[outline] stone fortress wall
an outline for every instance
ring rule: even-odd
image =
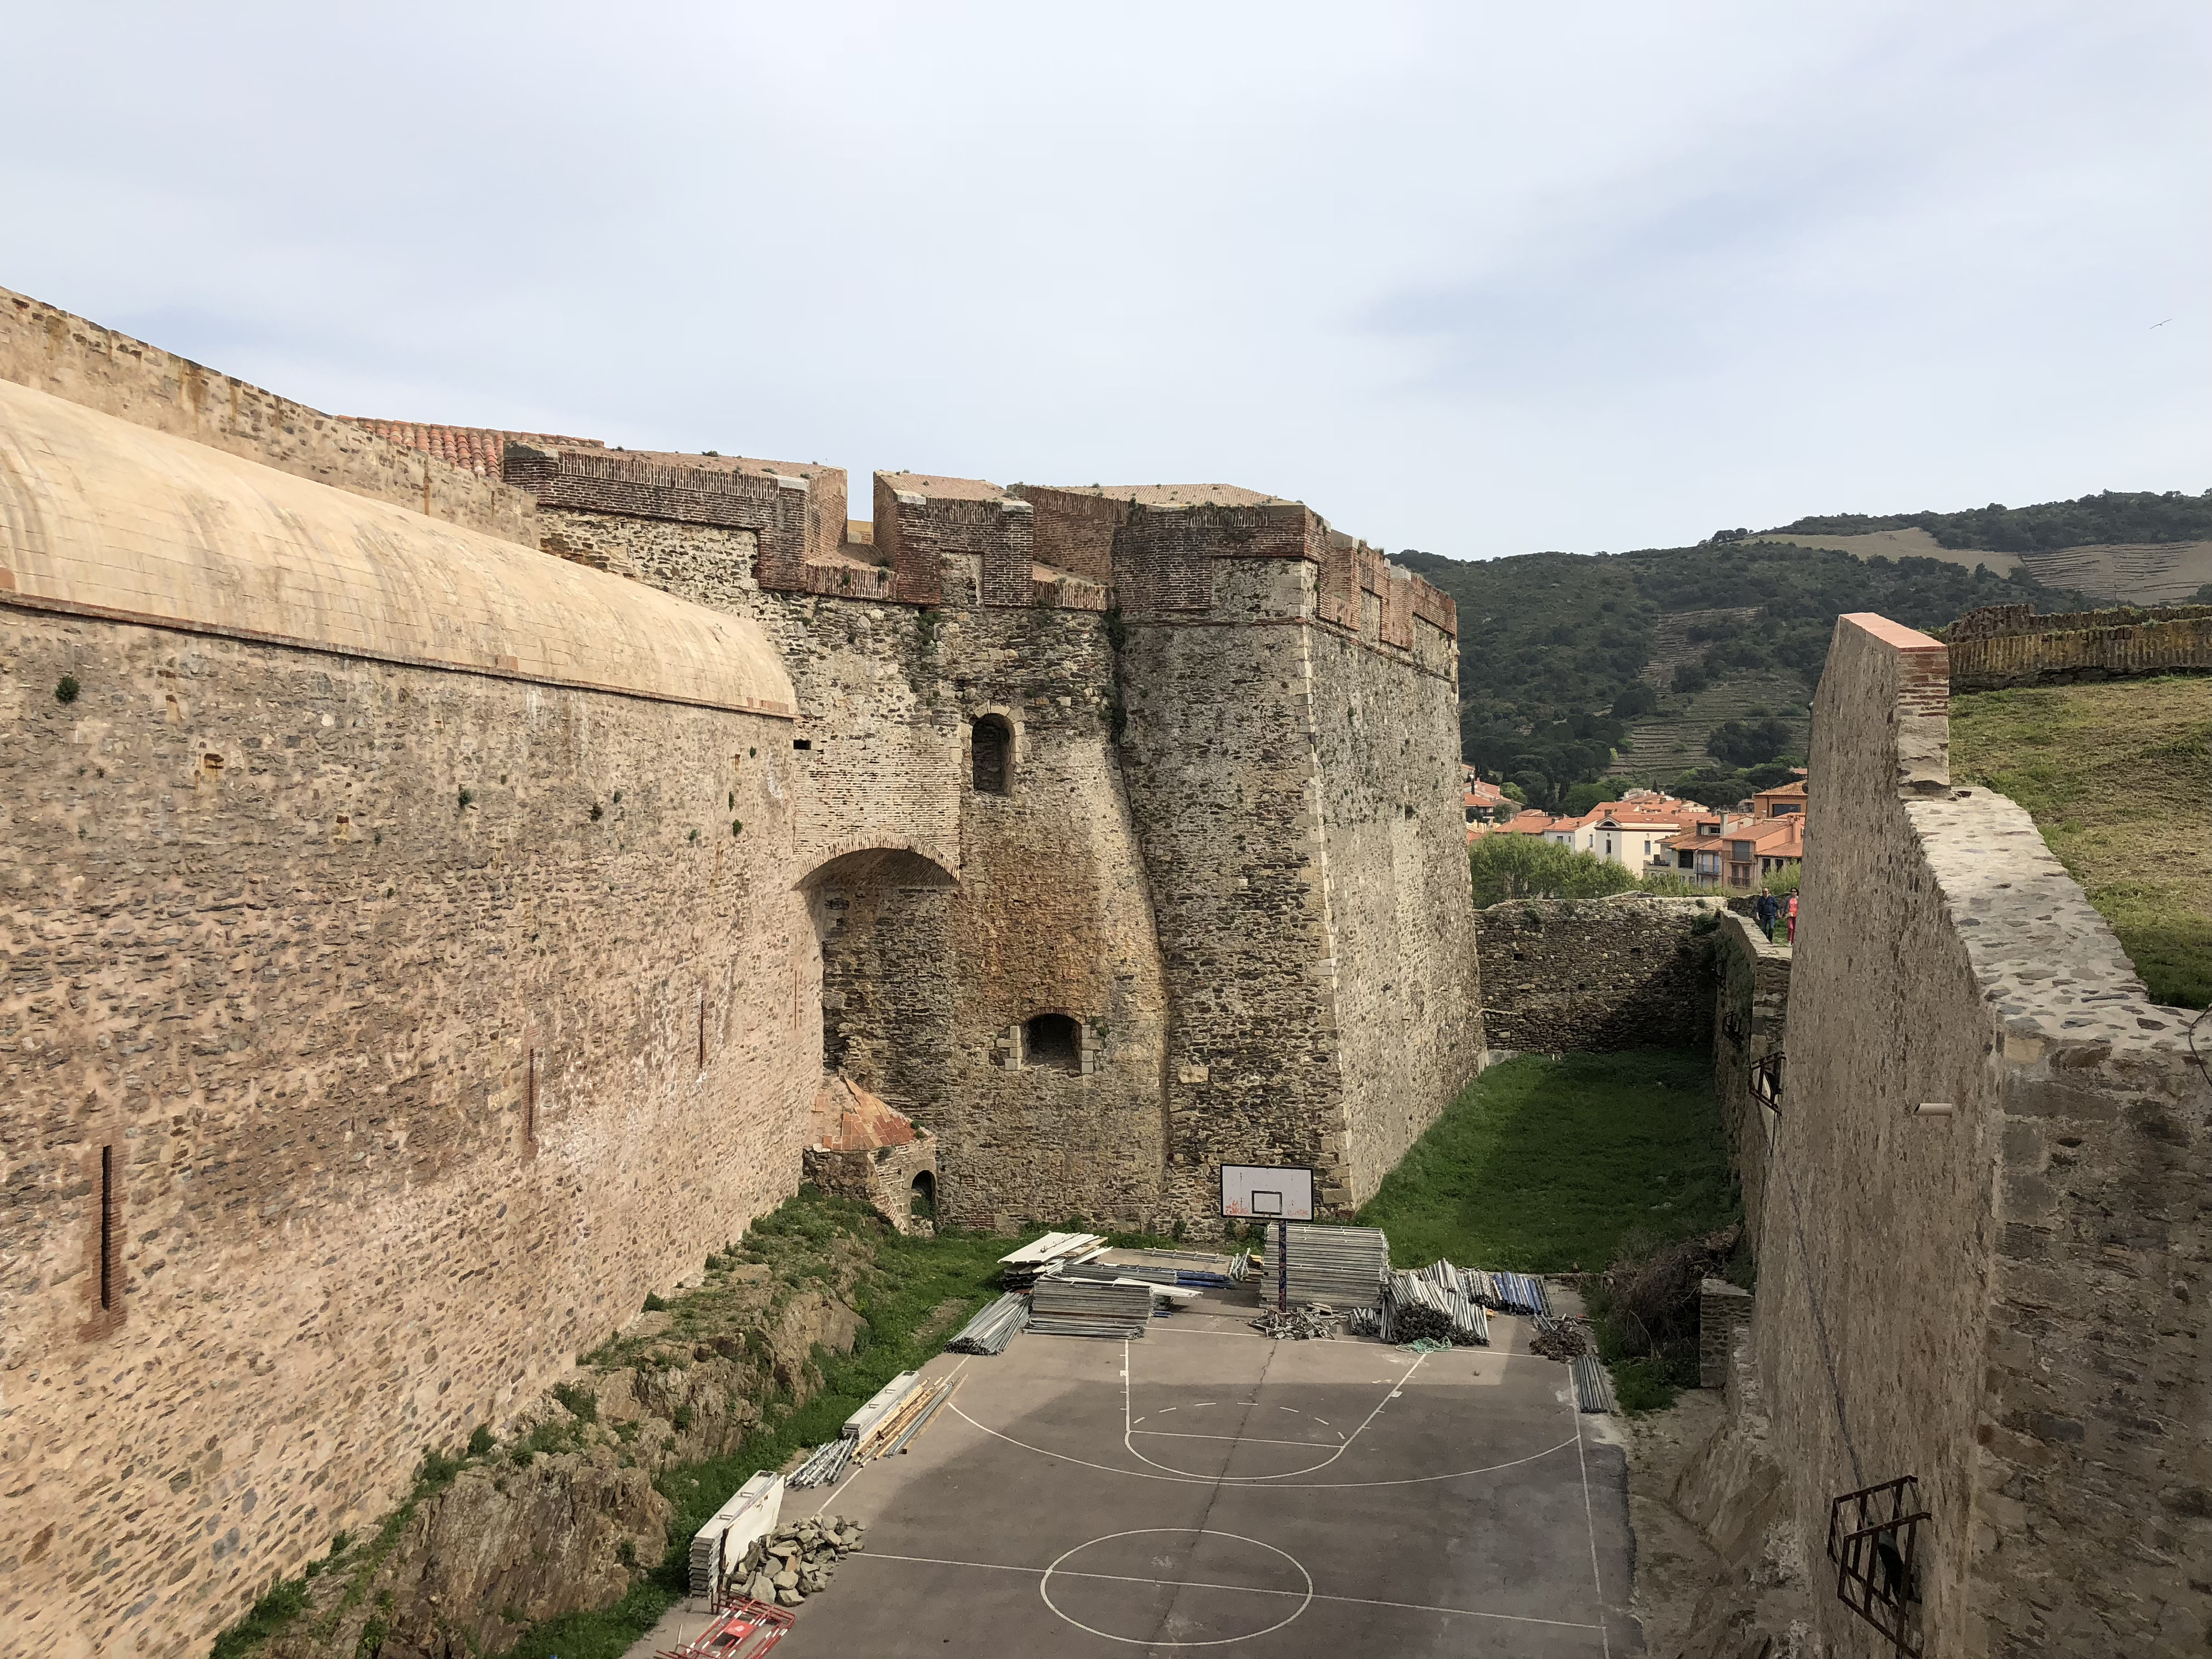
[[[1711,950],[1712,930],[1729,913],[1725,898],[1672,898],[1628,893],[1600,899],[1511,899],[1475,912],[1483,974],[1485,1029],[1492,1048],[1530,1053],[1612,1052],[1646,1046],[1704,1047],[1709,1041],[1714,1018]]]
[[[2018,686],[2212,670],[2212,605],[2187,605],[2037,616],[2030,605],[1989,607],[1969,612],[1946,631],[1953,690],[1971,692]]]
[[[22,738],[7,754],[0,1139],[0,1449],[12,1500],[0,1512],[0,1648],[32,1656],[188,1652],[266,1586],[393,1502],[422,1452],[504,1418],[798,1182],[808,1109],[829,1063],[934,1132],[939,1213],[963,1224],[1086,1217],[1158,1226],[1211,1218],[1221,1159],[1312,1161],[1333,1205],[1351,1207],[1481,1063],[1483,1042],[1457,804],[1455,629],[1449,602],[1296,505],[1235,490],[1012,493],[972,481],[878,475],[874,541],[848,539],[842,472],[612,451],[586,441],[336,421],[15,296],[0,294],[0,696]],[[978,733],[1005,744],[1004,791],[975,788]]]
[[[1753,1346],[1766,1412],[1759,1443],[1788,1480],[1801,1577],[1826,1652],[1865,1656],[1889,1650],[1838,1601],[1825,1547],[1833,1498],[1910,1474],[1929,1518],[1920,1534],[1919,1638],[1928,1654],[2176,1655],[2201,1650],[2212,1608],[2212,1423],[2204,1366],[2207,1236],[2201,1196],[2212,1170],[2212,1087],[2188,1048],[2188,1013],[2150,1003],[2117,942],[2018,806],[1991,792],[1949,786],[1945,647],[1875,616],[1840,620],[1815,702],[1805,903],[1792,972],[1784,1103],[1767,1125]]]
[[[782,839],[792,792],[790,683],[748,627],[488,536],[270,468],[18,385],[0,381],[0,702],[15,738],[1,756],[0,1064],[0,1651],[27,1656],[191,1652],[268,1584],[395,1501],[425,1445],[453,1445],[526,1403],[637,1307],[790,1191],[819,1060],[809,999],[818,959],[803,898],[723,829],[732,798],[765,847]]]
[[[536,492],[546,549],[752,618],[775,642],[797,686],[805,789],[795,832],[804,846],[906,847],[930,866],[827,863],[813,883],[824,943],[826,1058],[938,1135],[940,1213],[957,1224],[1000,1226],[1079,1215],[1127,1225],[1212,1224],[1220,1161],[1312,1163],[1333,1205],[1349,1212],[1481,1062],[1474,939],[1467,911],[1449,902],[1464,855],[1437,805],[1455,788],[1455,623],[1449,601],[1294,503],[1229,487],[1006,490],[981,480],[878,474],[872,540],[847,540],[844,476],[835,469],[750,459],[636,454],[516,441],[503,450],[505,477]],[[977,723],[1003,722],[1012,781],[1003,795],[971,787]],[[1072,1021],[1083,1045],[1065,1063],[1027,1055],[1025,1028],[1041,1015]]]

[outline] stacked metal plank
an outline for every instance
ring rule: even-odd
[[[1396,1343],[1425,1338],[1463,1346],[1489,1342],[1487,1318],[1484,1310],[1468,1295],[1458,1268],[1441,1261],[1419,1272],[1390,1272],[1384,1279],[1381,1309],[1380,1334],[1384,1340]]]
[[[947,1345],[947,1351],[986,1356],[1000,1354],[1028,1323],[1030,1310],[1029,1298],[1018,1292],[1009,1292],[978,1312]]]
[[[1152,1313],[1153,1286],[1143,1281],[1109,1282],[1062,1275],[1038,1279],[1032,1295],[1032,1309],[1027,1329],[1036,1334],[1130,1339],[1144,1337]]]
[[[1126,1272],[1133,1272],[1135,1265],[1155,1266],[1172,1270],[1174,1277],[1170,1282],[1185,1288],[1223,1288],[1244,1278],[1248,1260],[1243,1252],[1225,1256],[1207,1252],[1127,1248],[1111,1250],[1108,1255]]]
[[[1549,1316],[1553,1311],[1540,1279],[1510,1272],[1465,1269],[1462,1275],[1468,1295],[1480,1304],[1502,1311],[1532,1316]]]
[[[779,1518],[784,1480],[772,1472],[762,1471],[751,1478],[695,1535],[690,1552],[690,1592],[696,1596],[708,1596],[720,1582],[726,1564],[740,1559],[755,1540],[774,1528]]]
[[[844,1438],[858,1441],[863,1438],[917,1388],[920,1379],[918,1372],[900,1373],[847,1419],[841,1431]]]
[[[1292,1224],[1287,1227],[1288,1298],[1295,1304],[1322,1304],[1339,1308],[1375,1305],[1389,1262],[1389,1242],[1381,1229]],[[1262,1299],[1271,1295],[1279,1281],[1275,1233],[1270,1230],[1258,1269]]]
[[[1054,1264],[1085,1261],[1103,1252],[1107,1246],[1103,1237],[1085,1233],[1048,1233],[1000,1258],[1000,1283],[1008,1291],[1027,1290]]]
[[[1575,1357],[1569,1362],[1580,1412],[1589,1413],[1618,1413],[1619,1407],[1607,1368],[1595,1356],[1585,1354]]]

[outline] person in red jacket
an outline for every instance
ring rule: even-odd
[[[1794,893],[1790,896],[1787,910],[1787,932],[1789,943],[1794,946],[1796,930],[1797,924],[1799,905],[1798,896]]]

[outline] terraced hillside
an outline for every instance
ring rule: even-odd
[[[1808,518],[1758,534],[1729,530],[1697,546],[1584,556],[1553,552],[1471,562],[1410,550],[1396,557],[1454,595],[1461,618],[1462,753],[1487,776],[1518,783],[1534,804],[1558,807],[1572,785],[1610,774],[1667,782],[1704,763],[1711,732],[1728,720],[1777,719],[1802,753],[1807,708],[1838,614],[1872,610],[1917,628],[1939,628],[1980,605],[2027,603],[2044,611],[2092,608],[2101,598],[2154,603],[2185,599],[2212,580],[2212,496],[2119,491],[2020,508]]]

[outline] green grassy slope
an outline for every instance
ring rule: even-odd
[[[1937,627],[1979,605],[2029,601],[2047,611],[2078,602],[2024,575],[2004,576],[1936,560],[1863,561],[1845,553],[1781,544],[1732,543],[1611,555],[1540,554],[1469,563],[1412,551],[1395,557],[1453,595],[1460,613],[1463,754],[1487,775],[1518,782],[1535,805],[1556,806],[1571,784],[1615,772],[1640,782],[1668,781],[1701,763],[1711,727],[1764,703],[1799,732],[1838,613],[1874,610],[1916,627]],[[1680,612],[1729,611],[1682,625]],[[1634,756],[1626,772],[1614,763],[1618,750]]]
[[[1359,1213],[1358,1221],[1388,1231],[1395,1264],[1410,1267],[1446,1258],[1459,1265],[1533,1273],[1594,1271],[1606,1267],[1631,1229],[1668,1239],[1710,1232],[1741,1218],[1711,1081],[1711,1055],[1702,1050],[1646,1049],[1618,1054],[1520,1057],[1486,1070],[1418,1141]]]
[[[2175,678],[1960,695],[1952,701],[1952,774],[1954,781],[1980,784],[2008,794],[2032,815],[2051,849],[2109,922],[2156,1000],[2193,1008],[2212,1005],[2212,679]]]

